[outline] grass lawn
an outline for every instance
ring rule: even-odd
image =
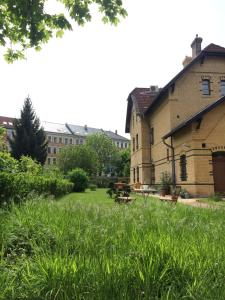
[[[1,251],[0,272],[0,299],[56,299],[61,300],[68,299],[122,299],[225,299],[225,210],[217,210],[195,208],[180,204],[174,205],[163,203],[156,199],[149,197],[146,203],[140,196],[131,204],[116,204],[108,197],[103,189],[95,191],[68,195],[58,200],[35,199],[27,202],[21,207],[13,207],[11,212],[0,211],[0,247]]]

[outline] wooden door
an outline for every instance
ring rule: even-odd
[[[225,193],[225,152],[214,152],[212,156],[213,168],[214,186],[215,193]]]

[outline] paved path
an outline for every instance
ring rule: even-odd
[[[178,199],[178,202],[183,204],[193,206],[193,207],[208,208],[216,209],[219,208],[218,206],[211,204],[198,202],[198,199]]]
[[[186,199],[178,198],[178,203],[184,204],[185,205],[189,205],[194,207],[207,208],[217,209],[220,208],[219,206],[211,204],[198,202],[198,199],[196,198]],[[160,198],[171,199],[171,196],[167,196],[163,197],[159,195],[153,195],[156,197]]]

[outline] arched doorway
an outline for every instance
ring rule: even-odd
[[[213,170],[214,185],[214,189],[215,193],[225,193],[225,152],[221,151],[217,151],[219,152],[215,152],[212,154]]]

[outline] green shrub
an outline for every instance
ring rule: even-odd
[[[72,192],[73,188],[73,184],[65,179],[61,179],[52,177],[42,176],[33,176],[28,173],[16,173],[0,172],[0,205],[7,203],[11,200],[15,202],[21,202],[24,198],[28,196],[28,194],[33,192],[40,195],[43,194],[52,195],[56,197],[63,195],[67,193]]]
[[[129,178],[127,177],[116,177],[98,176],[94,176],[90,177],[90,183],[93,184],[97,185],[98,188],[108,188],[110,184],[114,185],[114,183],[119,182],[129,183]]]
[[[18,172],[18,161],[11,156],[10,153],[6,152],[0,152],[0,171],[6,171],[11,173]]]
[[[91,191],[96,191],[97,187],[95,184],[91,184],[90,183],[89,188]]]
[[[22,156],[19,161],[19,172],[23,172],[32,174],[33,175],[40,175],[42,172],[42,168],[40,164],[31,158],[27,156]]]
[[[165,171],[166,172],[162,172],[160,178],[160,182],[161,192],[162,190],[167,194],[171,193],[170,192],[170,187],[172,183],[171,174],[169,172]]]
[[[212,195],[208,198],[211,200],[217,202],[223,201],[222,196],[220,194],[216,193]]]
[[[88,186],[88,177],[85,171],[79,168],[76,168],[68,173],[68,177],[70,181],[74,184],[73,189],[74,192],[84,192],[85,190]]]

